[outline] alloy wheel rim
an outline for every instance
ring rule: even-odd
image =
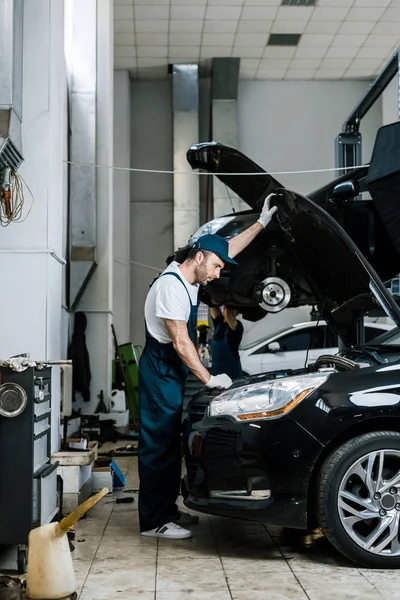
[[[400,451],[389,449],[382,449],[365,455],[353,463],[342,478],[338,492],[338,510],[341,523],[348,536],[360,547],[371,554],[385,556],[400,556],[399,526],[400,522]]]

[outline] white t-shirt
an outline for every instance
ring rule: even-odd
[[[145,306],[145,320],[149,334],[161,343],[170,343],[172,340],[162,319],[168,319],[188,322],[191,310],[191,304],[196,305],[198,296],[199,284],[190,284],[186,280],[178,267],[179,263],[174,260],[162,273],[172,272],[177,273],[184,285],[174,276],[167,276],[159,277],[151,287],[146,299]],[[188,291],[191,299],[191,303],[187,292],[185,286]]]

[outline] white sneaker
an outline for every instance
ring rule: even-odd
[[[192,537],[191,531],[190,531],[172,522],[166,524],[154,529],[147,531],[141,532],[141,536],[162,538],[171,539],[187,539]]]
[[[199,522],[199,517],[183,511],[178,510],[177,514],[173,521],[175,524],[180,525],[185,525],[194,524]]]

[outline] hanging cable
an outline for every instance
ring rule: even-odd
[[[0,189],[0,223],[2,227],[6,227],[11,223],[20,223],[26,220],[32,209],[34,201],[34,197],[29,187],[21,175],[9,169],[4,169],[3,180]],[[23,212],[25,201],[24,187],[26,187],[30,194],[32,199],[32,203],[25,217],[23,218]]]

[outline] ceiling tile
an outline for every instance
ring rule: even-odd
[[[374,34],[390,34],[397,35],[399,38],[399,33],[400,27],[398,22],[381,22],[377,23],[373,31]]]
[[[203,6],[207,5],[207,0],[172,0],[169,2],[173,5],[181,5],[185,4],[186,5]]]
[[[136,5],[134,11],[135,19],[154,19],[158,20],[163,19],[169,19],[169,6],[165,5],[156,5],[152,6],[144,5]]]
[[[305,70],[293,70],[289,69],[286,73],[285,75],[285,79],[309,80],[313,78],[315,74],[315,69]]]
[[[170,32],[180,32],[184,33],[189,32],[197,33],[203,31],[203,20],[171,20],[170,25]]]
[[[244,69],[240,68],[239,75],[239,79],[242,80],[250,80],[255,79],[257,71],[257,69]]]
[[[232,46],[234,39],[234,34],[203,34],[202,41],[202,46],[213,46],[215,47],[220,46]]]
[[[242,70],[242,68],[247,70],[256,69],[258,68],[260,61],[257,59],[242,59],[240,62],[240,70]]]
[[[136,33],[136,42],[138,45],[153,46],[166,46],[168,43],[168,34],[158,33]]]
[[[134,0],[114,0],[114,4],[117,5],[132,5],[133,1]]]
[[[392,52],[386,47],[371,47],[365,46],[360,49],[357,58],[372,58],[389,59]]]
[[[264,33],[264,32],[268,33],[270,32],[273,21],[259,20],[239,20],[238,33]]]
[[[334,38],[334,34],[310,34],[306,33],[302,35],[302,36],[298,45],[303,47],[308,46],[329,46]]]
[[[238,20],[240,16],[242,9],[239,5],[239,7],[231,6],[228,10],[226,6],[209,6],[206,11],[206,19],[211,19],[234,20]]]
[[[337,47],[333,47],[329,48],[326,54],[326,58],[330,58],[334,59],[341,58],[354,58],[360,50],[358,47],[350,47],[341,46]]]
[[[136,46],[115,46],[114,49],[114,57],[123,58],[132,58],[136,56],[135,47]]]
[[[244,0],[244,5],[247,6],[247,5],[252,6],[276,7],[280,6],[282,2],[282,0]]]
[[[234,41],[235,46],[265,46],[268,38],[268,34],[266,33],[264,34],[237,34]]]
[[[251,58],[258,59],[262,56],[264,51],[264,47],[262,46],[255,47],[251,46],[246,47],[242,46],[233,46],[232,56],[236,57],[247,58]]]
[[[381,58],[360,58],[356,57],[353,61],[350,68],[360,70],[366,69],[370,69],[371,74],[380,66],[381,62]]]
[[[229,6],[227,7],[236,6],[242,6],[243,2],[243,0],[208,0],[208,6]]]
[[[167,64],[167,58],[142,58],[138,57],[137,59],[138,67],[160,67],[164,65],[166,66]]]
[[[353,4],[354,0],[318,0],[318,6],[343,7],[351,7]]]
[[[256,75],[256,79],[266,79],[264,80],[272,79],[276,79],[280,80],[284,78],[286,71],[285,69],[281,70],[267,69],[259,69]]]
[[[346,20],[359,21],[372,21],[374,22],[378,21],[383,14],[386,8],[373,7],[375,8],[367,7],[363,8],[354,8],[350,9],[346,17]]]
[[[124,45],[134,45],[135,41],[134,40],[134,36],[133,32],[131,33],[115,33],[114,36],[114,42],[115,46]]]
[[[134,16],[133,11],[133,7],[132,5],[130,6],[115,6],[114,9],[114,19],[132,19],[133,21]]]
[[[137,46],[137,58],[166,58],[168,54],[167,46]]]
[[[135,20],[135,28],[136,32],[147,33],[168,33],[169,20]]]
[[[377,34],[372,34],[368,36],[368,37],[364,45],[366,47],[386,47],[389,49],[398,43],[399,39],[398,35],[389,34],[383,35],[384,34],[375,35]]]
[[[136,58],[135,58],[114,57],[114,68],[117,69],[128,69],[136,67]]]
[[[139,5],[168,5],[170,4],[170,0],[159,0],[161,1],[155,0],[133,0],[133,2],[134,6]],[[132,0],[131,0],[131,4],[132,2]]]
[[[237,21],[223,20],[206,20],[204,23],[204,33],[235,33],[238,25]]]
[[[375,23],[371,21],[361,22],[347,21],[343,23],[338,32],[340,34],[370,34],[375,25]]]
[[[314,21],[312,18],[308,23],[305,30],[306,33],[317,34],[328,34],[330,33],[335,34],[339,29],[342,23],[341,21],[329,21],[325,22],[319,21]]]
[[[354,70],[350,69],[345,72],[343,78],[348,79],[354,79],[371,80],[374,78],[373,77],[370,70]]]
[[[296,47],[278,46],[267,46],[264,51],[263,58],[291,58],[295,55]]]
[[[256,20],[260,19],[265,20],[273,20],[277,12],[277,9],[273,7],[257,6],[244,6],[241,16],[241,19],[248,20]]]
[[[314,70],[318,68],[321,62],[321,59],[317,58],[310,58],[304,59],[294,58],[291,62],[289,67],[291,70],[296,69],[300,69],[302,70],[307,69]]]
[[[169,45],[169,55],[180,58],[187,58],[192,60],[198,58],[200,53],[200,46],[181,46]]]
[[[295,48],[295,58],[323,58],[326,53],[328,48],[326,46],[322,47],[316,46],[312,46],[308,47],[301,47]]]
[[[289,67],[291,60],[289,59],[279,59],[263,58],[260,62],[260,69],[274,69],[279,70],[286,69]]]
[[[349,67],[353,59],[350,57],[340,58],[336,57],[334,58],[324,58],[321,63],[320,66],[321,69],[341,69],[345,70]]]
[[[337,34],[332,42],[332,46],[361,47],[367,38],[366,34],[343,35]]]
[[[307,21],[274,21],[271,29],[271,33],[303,33],[307,25]]]
[[[133,33],[134,29],[134,21],[132,20],[114,20],[114,32],[117,33]]]
[[[169,54],[168,57],[168,63],[173,64],[198,64],[199,60],[198,56],[195,58],[190,58],[175,56]]]
[[[400,20],[400,8],[390,8],[386,10],[381,19],[384,23],[386,21],[393,22],[399,22]]]
[[[182,4],[180,5],[171,5],[171,19],[184,20],[190,20],[203,19],[205,14],[206,6],[187,6]]]
[[[314,10],[312,14],[312,21],[343,21],[345,18],[349,10],[347,7],[323,7],[317,5]]]
[[[213,47],[209,46],[207,47],[202,47],[201,50],[201,58],[227,57],[231,57],[231,50],[232,50],[230,46],[225,46]]]
[[[188,46],[195,45],[199,46],[201,42],[201,33],[195,33],[197,34],[189,33],[177,33],[171,32],[169,36],[169,44],[172,46]]]
[[[291,21],[298,20],[305,21],[309,20],[314,10],[314,7],[302,6],[281,6],[278,10],[275,18],[278,20],[286,20]]]
[[[354,0],[354,7],[386,7],[390,5],[391,0]]]
[[[314,75],[314,79],[320,79],[337,80],[342,78],[345,72],[345,69],[318,69]]]

